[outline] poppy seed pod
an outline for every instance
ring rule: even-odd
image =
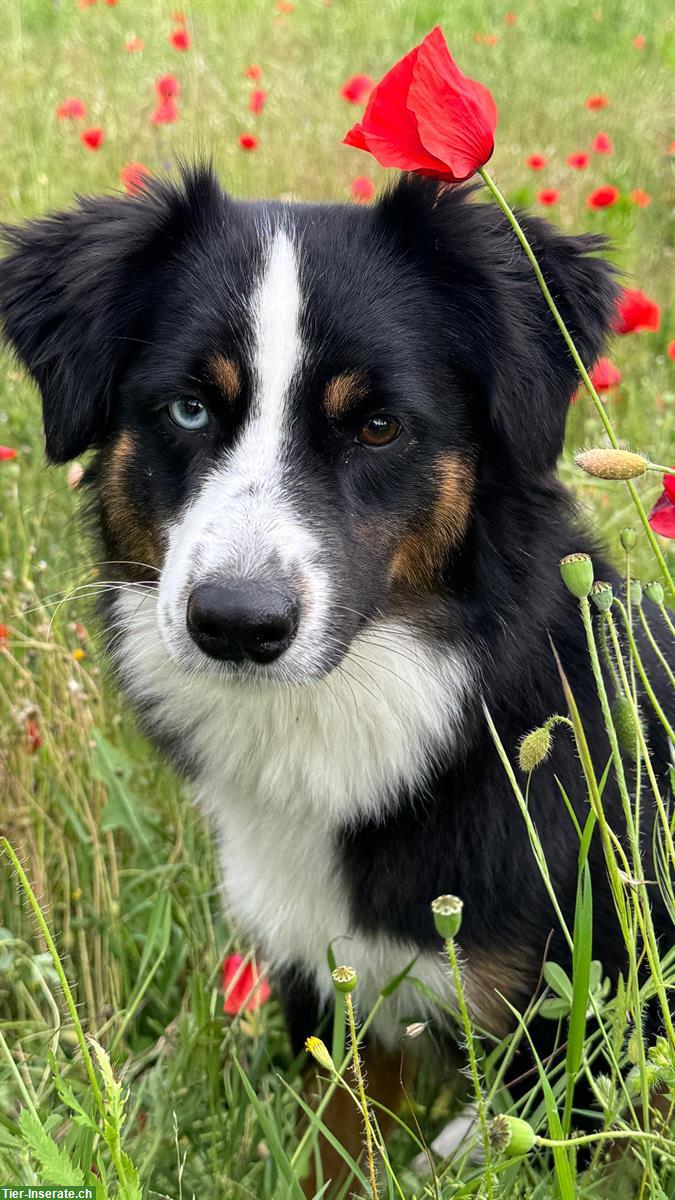
[[[602,581],[596,581],[591,588],[590,597],[598,611],[605,613],[610,610],[614,599],[612,587],[609,583]]]
[[[593,584],[593,565],[590,556],[586,554],[578,553],[565,556],[560,562],[560,568],[561,576],[565,585],[571,593],[579,599],[587,598]]]
[[[629,527],[626,527],[620,531],[620,538],[622,547],[628,554],[635,546],[637,544],[638,536],[635,530]]]
[[[644,585],[644,596],[657,606],[663,605],[664,597],[664,592],[663,587],[659,581],[650,581]]]
[[[432,912],[436,929],[440,936],[447,940],[455,937],[461,926],[463,903],[458,897],[451,895],[442,895],[434,900],[431,905]]]
[[[553,745],[553,739],[549,729],[545,725],[534,729],[524,736],[519,745],[518,752],[518,760],[520,768],[523,772],[528,774],[544,762],[549,755]]]
[[[649,468],[648,460],[641,455],[625,450],[610,448],[596,448],[578,453],[575,457],[576,464],[589,475],[607,480],[625,480],[635,478],[644,474]]]
[[[503,1114],[499,1114],[492,1119],[488,1128],[488,1136],[491,1148],[495,1154],[505,1154],[509,1157],[516,1157],[528,1153],[534,1145],[536,1135],[531,1125],[523,1119]]]
[[[356,972],[354,968],[347,966],[337,966],[332,973],[332,979],[335,986],[338,991],[344,994],[350,993],[356,986],[358,981]]]
[[[336,1069],[334,1062],[324,1042],[319,1038],[315,1036],[309,1036],[305,1042],[305,1049],[323,1069],[335,1074]]]

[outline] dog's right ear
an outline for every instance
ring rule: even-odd
[[[3,230],[11,253],[0,262],[0,316],[8,341],[39,387],[42,397],[47,456],[54,463],[72,459],[102,439],[109,423],[117,382],[126,364],[143,339],[151,307],[152,287],[158,269],[170,260],[187,236],[205,219],[222,214],[225,197],[210,169],[185,170],[180,183],[152,183],[137,197],[80,198],[76,209]]]

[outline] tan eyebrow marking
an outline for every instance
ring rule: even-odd
[[[225,398],[230,402],[235,402],[241,388],[241,377],[239,369],[234,361],[222,355],[218,354],[213,357],[210,364],[211,375],[214,381],[220,388]]]
[[[460,542],[466,531],[470,516],[475,474],[473,463],[457,453],[447,453],[437,459],[435,465],[437,489],[435,502],[427,517],[417,522],[409,529],[394,555],[390,569],[390,577],[403,581],[419,592],[432,587],[442,567],[448,550]]]
[[[327,415],[332,418],[338,418],[344,416],[351,406],[367,395],[367,387],[365,378],[359,371],[351,371],[334,377],[327,385],[324,393],[323,406]]]

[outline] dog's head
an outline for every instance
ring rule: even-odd
[[[237,202],[225,195],[209,171],[197,170],[137,197],[82,200],[74,211],[30,223],[7,234],[13,252],[0,264],[0,307],[7,336],[42,392],[47,455],[58,463],[97,448],[89,477],[98,499],[107,553],[121,578],[158,580],[157,621],[169,655],[192,673],[297,681],[322,677],[336,665],[364,624],[418,606],[428,614],[453,587],[453,570],[470,548],[475,492],[486,466],[506,482],[550,473],[562,448],[567,407],[577,383],[575,367],[515,236],[497,209],[474,201],[466,189],[443,190],[431,182],[405,178],[373,208]],[[525,222],[545,277],[587,365],[596,359],[612,316],[615,290],[607,264],[590,256],[594,239],[565,237],[538,219]]]

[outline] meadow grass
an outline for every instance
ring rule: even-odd
[[[65,1182],[57,1170],[85,1173],[97,1162],[99,1185],[112,1196],[284,1197],[297,1195],[299,1153],[299,1081],[275,1000],[232,1021],[223,1017],[220,964],[233,949],[247,953],[221,915],[211,840],[180,785],[138,733],[110,683],[88,596],[98,572],[64,468],[44,469],[38,398],[11,359],[0,360],[0,442],[17,448],[17,461],[0,463],[0,556],[3,573],[0,660],[0,827],[23,865],[57,945],[76,1006],[74,1022],[49,945],[8,858],[0,868],[0,1183]],[[380,73],[439,21],[462,68],[492,88],[501,113],[491,173],[512,203],[534,206],[540,187],[558,187],[561,201],[548,212],[567,231],[590,229],[610,236],[615,263],[663,306],[661,331],[616,339],[610,351],[624,378],[606,402],[619,436],[657,461],[672,461],[675,409],[667,345],[675,336],[669,290],[674,260],[668,218],[675,24],[666,2],[513,3],[517,23],[505,23],[508,5],[457,0],[297,0],[293,13],[278,13],[272,0],[201,0],[182,6],[194,44],[186,54],[169,47],[171,2],[136,0],[80,10],[71,0],[2,0],[4,65],[0,113],[0,219],[13,221],[72,203],[73,194],[118,189],[118,172],[127,161],[141,161],[154,171],[171,170],[180,157],[211,156],[225,185],[235,194],[349,200],[351,178],[366,174],[380,187],[385,173],[339,141],[360,111],[339,98],[339,85],[353,72]],[[573,1047],[563,1063],[536,1076],[521,1110],[542,1138],[564,1140],[570,1129],[568,1080],[576,1071],[590,1075],[607,1127],[636,1129],[634,1110],[651,1076],[675,1083],[672,1057],[625,1028],[635,1005],[636,972],[611,994],[591,961],[586,927],[588,900],[582,854],[572,981],[550,966],[544,1003]],[[509,1197],[673,1195],[673,1162],[659,1142],[633,1141],[630,1155],[609,1164],[599,1143],[578,1171],[573,1148],[538,1148],[526,1158],[474,1167],[461,1155],[425,1190],[408,1169],[420,1138],[431,1138],[474,1085],[459,1075],[451,1081],[423,1081],[380,1173],[382,1196],[504,1195]],[[583,396],[572,408],[562,472],[619,566],[625,566],[617,532],[636,519],[626,487],[582,476],[572,461],[576,447],[603,441],[597,414]],[[476,1071],[491,1114],[508,1105],[500,1089],[511,1047],[476,1041]],[[181,79],[180,123],[151,126],[154,79],[169,70]],[[104,146],[95,154],[81,146],[77,123],[56,121],[53,110],[69,94],[85,100],[88,125],[105,128]],[[599,129],[611,133],[615,151],[576,173],[564,164],[566,154],[587,147]],[[674,968],[644,937],[638,942],[651,966],[643,997],[673,986]],[[615,876],[626,941],[645,933],[648,917]],[[247,64],[261,64],[268,103],[257,118],[247,112]],[[588,211],[585,196],[603,182],[619,186],[623,199],[609,211]],[[642,535],[631,557],[631,572],[646,580],[657,572]],[[591,817],[602,822],[601,786],[585,766]],[[534,150],[550,157],[544,172],[532,173],[523,163]],[[647,508],[659,492],[658,476],[638,482]],[[259,150],[246,155],[236,143],[244,130],[259,136]],[[608,95],[608,108],[589,112],[583,101],[594,92]],[[627,198],[635,187],[650,193],[651,205],[640,209]],[[122,43],[133,34],[146,42],[143,53],[125,53]],[[527,820],[526,796],[514,796],[514,816]],[[532,829],[533,852],[544,875],[547,869]],[[84,1051],[77,1024],[98,1043]],[[585,1026],[589,998],[600,1025]],[[653,625],[662,618],[651,605],[644,615]],[[583,763],[583,731],[573,727]],[[516,751],[505,746],[505,769]]]

